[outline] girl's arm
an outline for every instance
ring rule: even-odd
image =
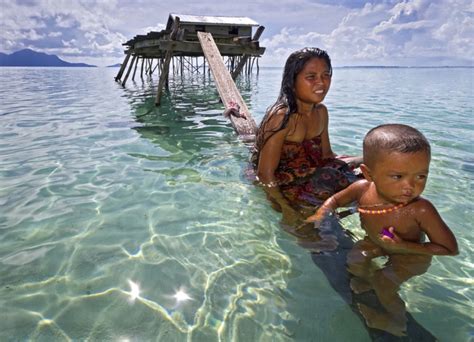
[[[293,221],[297,219],[297,214],[287,199],[281,192],[278,185],[275,173],[280,161],[282,148],[288,133],[288,128],[284,128],[270,136],[260,151],[258,164],[257,175],[258,179],[268,196],[278,203],[281,207],[284,221],[290,224]],[[276,130],[281,124],[286,108],[275,113],[268,123],[267,126],[268,131],[261,134],[271,134],[271,130]]]
[[[321,138],[322,155],[323,159],[335,158],[333,157],[337,156],[333,153],[330,142],[328,128],[329,120],[328,111],[326,107],[324,105],[320,104],[318,108],[318,112],[321,116],[321,120],[323,127],[324,127],[320,136]]]
[[[280,162],[281,154],[283,146],[289,131],[288,124],[286,128],[280,129],[280,128],[285,117],[286,107],[270,114],[267,122],[264,127],[265,131],[261,132],[264,140],[264,144],[259,152],[259,156],[257,172],[258,180],[264,185],[271,187],[276,187],[277,184],[277,180],[275,176],[275,172]]]

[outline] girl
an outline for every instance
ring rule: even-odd
[[[326,52],[317,48],[305,48],[291,54],[285,64],[279,98],[267,111],[257,132],[255,151],[252,158],[257,175],[257,180],[263,185],[275,208],[283,212],[283,222],[293,225],[298,219],[302,219],[305,211],[314,207],[336,192],[346,187],[357,178],[346,163],[336,158],[331,148],[328,130],[328,110],[322,103],[330,87],[332,74],[332,68],[330,58]],[[360,163],[360,158],[351,158],[352,163]]]

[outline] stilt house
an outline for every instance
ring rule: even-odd
[[[211,70],[217,85],[221,98],[227,109],[232,106],[227,103],[232,103],[242,111],[246,111],[246,107],[233,81],[244,71],[251,74],[255,61],[258,69],[258,58],[264,53],[265,48],[259,46],[259,39],[265,27],[247,17],[217,16],[203,16],[176,14],[170,14],[165,29],[158,32],[150,32],[145,35],[138,35],[123,44],[126,48],[124,61],[115,79],[124,86],[133,68],[133,79],[141,60],[141,78],[144,72],[151,74],[157,69],[160,75],[155,103],[159,106],[163,88],[167,86],[171,61],[174,73],[195,72],[205,72]],[[236,129],[251,135],[256,128],[252,118],[245,126],[251,125],[243,130],[235,126],[241,120],[237,117],[231,119]],[[227,79],[227,73],[231,78],[232,86]],[[128,69],[123,79],[122,78],[128,65]]]

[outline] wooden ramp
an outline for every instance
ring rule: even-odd
[[[198,37],[205,57],[209,65],[221,99],[227,112],[229,112],[238,105],[239,113],[245,117],[241,117],[234,115],[229,115],[229,118],[234,128],[244,141],[248,141],[253,140],[257,129],[257,126],[248,109],[229,72],[224,63],[221,55],[213,38],[211,33],[205,32],[197,32]]]

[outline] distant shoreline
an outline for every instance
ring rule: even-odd
[[[474,64],[473,66],[375,66],[377,65],[372,66],[368,65],[369,66],[333,66],[334,69],[454,69],[452,68],[457,69],[467,68],[471,69],[474,68]],[[267,69],[282,69],[283,67],[284,66],[278,67],[274,67],[260,66],[260,68]]]
[[[333,66],[333,69],[474,69],[474,66]],[[37,65],[25,65],[21,66],[7,65],[0,65],[0,68],[117,68],[121,65],[95,66],[66,66],[44,65],[45,66]],[[283,66],[260,66],[261,69],[283,69]]]

